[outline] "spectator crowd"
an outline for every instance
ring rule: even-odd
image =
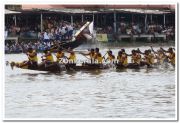
[[[55,40],[47,43],[39,40],[35,41],[31,41],[27,42],[28,41],[24,42],[23,41],[19,42],[13,42],[15,41],[6,42],[5,47],[5,53],[26,53],[28,48],[30,47],[34,49],[38,52],[41,52],[45,50],[46,49],[52,48],[51,47],[51,46],[56,44],[60,42],[56,40]]]
[[[175,36],[175,27],[173,26],[165,26],[158,24],[150,23],[152,24],[147,24],[146,28],[145,25],[141,23],[131,23],[125,22],[121,22],[117,24],[117,34],[120,35],[132,35],[149,34],[154,34],[152,35],[161,34],[165,34],[167,38],[167,40],[173,40]],[[114,31],[112,26],[109,26],[101,28],[96,28],[97,33],[103,33],[112,34]]]
[[[8,35],[13,36],[22,36],[31,37],[35,36],[38,40],[34,42],[27,42],[29,43],[21,42],[6,42],[5,47],[5,51],[6,53],[17,52],[25,52],[28,47],[32,47],[41,52],[44,48],[48,47],[55,42],[59,42],[68,40],[72,39],[73,36],[76,32],[83,24],[83,23],[78,21],[73,23],[68,22],[61,19],[61,20],[56,17],[44,17],[43,20],[43,32],[41,32],[41,27],[39,23],[29,21],[28,25],[20,21],[15,27],[13,20],[9,20],[9,21],[5,23],[5,39]],[[133,23],[122,21],[117,21],[117,34],[119,35],[123,35],[123,34],[127,35],[154,34],[152,35],[161,34],[166,34],[166,39],[169,40],[173,40],[175,36],[175,27],[170,25],[168,26],[164,26],[160,24],[150,23],[146,26],[142,23],[133,22]],[[95,28],[96,34],[100,33],[113,34],[114,32],[113,26],[107,25],[108,26],[100,27],[96,26]]]

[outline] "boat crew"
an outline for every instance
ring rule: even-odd
[[[175,64],[175,53],[172,48],[169,48],[168,51],[169,52],[168,57],[170,63],[174,66]]]
[[[112,63],[114,63],[115,57],[112,53],[112,51],[110,50],[106,52],[108,53],[108,55],[107,59],[104,61],[108,60]]]
[[[91,64],[94,64],[96,55],[94,49],[92,48],[89,53],[85,54],[86,53],[80,53],[83,55],[89,55],[90,56]]]
[[[127,55],[125,55],[122,51],[122,50],[118,52],[117,60],[117,64],[121,66],[121,65],[125,67],[129,64],[128,63]]]
[[[158,50],[157,52],[156,59],[157,57],[157,62],[158,64],[162,64],[166,62],[167,62],[167,57],[163,51],[162,50]]]
[[[125,49],[121,49],[122,54],[123,53],[127,53],[125,51]]]
[[[151,50],[144,50],[146,51],[142,54],[144,54],[144,59],[143,57],[144,61],[144,62],[148,67],[154,64],[154,56],[151,52]]]
[[[36,50],[33,50],[33,48],[28,48],[28,52],[26,53],[28,57],[29,61],[28,62],[28,66],[32,68],[37,68],[38,64],[38,60]]]
[[[162,48],[161,48],[164,52],[168,53],[167,57],[170,64],[171,63],[174,67],[175,65],[175,52],[172,50],[174,49],[170,47],[168,50],[169,51],[167,51]]]
[[[63,51],[62,48],[59,48],[56,54],[56,58],[57,58],[56,62],[62,62],[62,60],[65,56]]]
[[[145,61],[141,61],[140,64],[142,66],[147,65],[149,67],[155,64],[155,57],[153,53],[152,54],[151,49],[145,50],[144,53],[142,53],[139,49],[138,47],[137,51],[139,54],[143,54],[144,55],[144,56],[143,60]]]
[[[150,49],[148,51],[148,60],[150,65],[153,65],[155,62],[154,58],[155,58],[154,54],[152,53]]]
[[[10,63],[11,69],[13,69],[15,65],[17,68],[28,69],[28,66],[27,61],[22,61],[24,62],[12,62]]]
[[[155,58],[157,59],[157,64],[159,64],[159,65],[164,63],[167,62],[167,57],[163,51],[162,49],[157,50],[157,51],[156,53],[152,47],[151,45],[151,49],[154,54],[155,54]]]
[[[74,51],[70,48],[69,47],[67,52],[71,53],[70,54],[68,58],[68,63],[71,64],[75,64],[76,60],[76,55]]]
[[[135,50],[132,50],[131,61],[133,64],[140,65],[141,61],[141,56],[139,52]]]
[[[96,48],[95,51],[95,60],[98,64],[102,64],[103,60],[103,58],[100,52],[99,53],[99,48]]]
[[[121,60],[122,55],[122,51],[119,51],[117,57],[117,64],[122,64],[122,58]]]
[[[52,53],[47,49],[44,50],[44,54],[45,55],[41,56],[42,60],[45,64],[51,64],[55,61],[54,60]]]
[[[173,49],[175,50],[175,48],[172,48],[170,47],[167,51],[165,50],[161,47],[160,49],[164,52],[169,54],[166,55],[168,59],[168,62],[172,64],[174,67],[175,65],[175,52],[174,53]]]
[[[121,49],[122,53],[122,57],[121,57],[123,65],[123,66],[127,66],[128,64],[128,56],[125,51],[125,49]]]
[[[14,63],[16,62],[12,62],[11,65],[12,70],[14,66],[25,69],[36,69],[38,65],[38,60],[36,50],[33,50],[33,48],[28,48],[26,55],[28,56],[28,61],[18,62]]]

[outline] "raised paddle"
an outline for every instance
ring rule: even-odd
[[[108,53],[108,50],[102,58],[105,59],[105,57]],[[109,50],[110,50],[110,49],[109,48]]]
[[[160,48],[163,52],[167,53],[169,51],[164,50],[161,46]]]
[[[156,53],[151,45],[150,48],[151,46],[151,51],[157,54],[157,51]]]

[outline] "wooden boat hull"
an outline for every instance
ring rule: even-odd
[[[68,49],[70,47],[72,49],[76,48],[82,44],[86,41],[86,39],[82,37],[82,38],[78,40],[78,39],[74,41],[68,41],[64,43],[60,43],[59,45],[63,48]]]
[[[131,69],[140,69],[140,66],[136,64],[129,63],[129,64],[125,66],[121,64],[116,64],[116,69],[128,69],[126,68]]]
[[[61,72],[62,71],[62,67],[58,64],[56,63],[52,63],[54,64],[47,65],[43,64],[39,64],[37,70],[42,71],[56,72]]]
[[[51,64],[46,64],[42,63],[37,65],[28,65],[28,66],[24,68],[25,67],[20,67],[15,65],[15,61],[14,64],[14,65],[19,68],[24,69],[35,70],[40,71],[55,72],[55,73],[65,71],[79,71],[83,70],[87,71],[100,70],[108,69],[112,67],[111,65],[95,64],[84,63],[80,66],[79,66],[75,64],[60,64],[55,62]],[[143,68],[144,65],[145,67],[145,64],[139,64],[141,65],[130,63],[126,66],[121,65],[123,64],[115,64],[116,69],[120,70],[127,69],[138,69],[136,70]],[[147,66],[146,64],[146,68],[159,68],[157,67],[161,65],[155,65],[155,64],[151,66]]]
[[[67,64],[66,67],[67,70],[77,70],[75,71],[80,70],[99,70],[108,69],[109,67],[105,65],[99,64],[89,64],[85,63],[85,64],[80,65],[82,66],[78,66],[75,64]]]
[[[140,64],[130,63],[125,66],[121,64],[116,63],[118,64],[116,64],[116,69],[139,69],[145,66],[147,66],[149,68],[153,68],[153,66],[151,65],[146,64],[145,62],[141,62]]]
[[[52,64],[47,65],[43,64],[38,64],[38,66],[36,67],[32,66],[28,66],[26,69],[32,70],[43,71],[54,72],[69,71],[73,71],[71,70],[75,71],[88,70],[86,71],[99,70],[107,69],[110,67],[105,65],[99,64],[84,64],[80,66],[78,66],[75,64],[64,64],[54,63]],[[24,69],[23,67],[22,69]]]

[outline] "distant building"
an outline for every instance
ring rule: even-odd
[[[5,5],[5,9],[17,11],[22,10],[22,5]]]

